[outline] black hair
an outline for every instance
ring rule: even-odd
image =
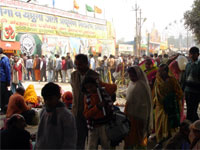
[[[191,47],[189,51],[190,54],[199,54],[199,48],[197,47]]]
[[[153,56],[158,57],[158,54],[156,53],[153,54],[155,55]]]
[[[147,62],[151,62],[149,63],[153,64],[152,59],[148,58],[144,61]]]
[[[93,54],[88,55],[91,57],[93,57]]]
[[[3,50],[0,46],[0,54],[4,53],[3,52]]]
[[[136,75],[137,75],[136,71],[134,67],[129,67],[127,71],[128,73],[132,72]]]
[[[55,96],[56,96],[60,99],[61,98],[61,94],[59,85],[56,84],[52,82],[50,82],[46,84],[45,85],[42,89],[41,94],[45,100],[48,100],[48,97]]]
[[[183,121],[180,125],[180,130],[183,131],[189,131],[189,128],[192,122],[186,119],[186,120]]]
[[[95,84],[93,85],[97,86],[97,83],[95,78],[90,77],[86,77],[83,81],[81,87],[82,85],[82,91],[83,93],[87,93],[87,92],[84,86],[87,84]]]
[[[6,124],[8,129],[10,129],[14,127],[15,127],[15,125],[18,121],[22,119],[25,120],[23,116],[19,114],[14,114],[9,118],[11,119],[8,119]]]
[[[168,74],[169,71],[169,68],[167,64],[160,64],[159,67],[160,69],[161,67],[164,68],[164,72],[165,70]]]
[[[168,54],[164,54],[164,58],[168,58]]]
[[[155,55],[151,54],[150,53],[150,57],[153,57]]]
[[[18,87],[16,90],[16,92],[20,94],[20,95],[24,95],[25,89],[22,87]]]
[[[83,54],[78,54],[77,56],[76,54],[75,60],[80,61],[84,63],[87,63],[88,65],[88,59],[87,55]]]

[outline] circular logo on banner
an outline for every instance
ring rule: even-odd
[[[36,46],[35,40],[32,35],[28,34],[23,34],[25,35],[22,35],[20,39],[21,49],[22,53],[26,53],[27,56],[29,56],[33,55],[34,51],[34,50]]]

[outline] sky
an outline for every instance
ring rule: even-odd
[[[89,16],[93,16],[93,13],[86,13],[85,4],[87,4],[93,7],[95,5],[102,9],[103,13],[100,15],[96,15],[97,18],[104,18],[108,20],[113,21],[116,32],[117,39],[124,38],[127,40],[133,40],[135,35],[135,21],[136,23],[135,10],[134,12],[136,2],[142,12],[142,18],[146,18],[146,20],[142,26],[142,34],[145,34],[146,32],[150,32],[153,26],[162,34],[167,31],[164,29],[168,26],[168,32],[173,33],[183,32],[183,23],[179,23],[182,18],[183,20],[183,15],[187,10],[191,10],[194,0],[76,0],[80,7],[78,13]],[[55,0],[55,7],[68,11],[73,9],[73,0]],[[40,4],[46,4],[48,3],[51,8],[53,0],[40,0]],[[169,25],[171,22],[172,26],[170,28]],[[177,23],[175,25],[175,19]]]

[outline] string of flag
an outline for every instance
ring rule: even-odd
[[[87,4],[85,6],[86,11],[89,12],[94,12],[95,13],[102,14],[102,9],[98,8],[100,7],[95,6],[93,7]],[[78,10],[80,7],[76,0],[74,0],[73,4],[75,9]]]

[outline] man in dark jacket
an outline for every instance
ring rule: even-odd
[[[67,71],[68,81],[70,84],[71,80],[71,74],[73,70],[73,65],[74,67],[73,62],[70,56],[67,56],[67,62],[66,63],[67,67]]]
[[[78,54],[75,58],[76,71],[74,71],[71,75],[71,83],[73,94],[74,99],[73,100],[72,108],[72,112],[75,117],[77,126],[77,141],[76,148],[79,149],[84,149],[85,147],[85,143],[86,137],[88,132],[87,125],[85,118],[83,115],[84,107],[84,94],[81,89],[82,82],[84,81],[85,77],[91,77],[95,79],[99,78],[99,74],[89,68],[88,59],[86,55],[82,54]]]
[[[0,92],[1,90],[0,98],[0,102],[1,110],[2,112],[5,106],[8,102],[8,86],[10,86],[11,75],[11,71],[10,64],[9,60],[7,56],[3,54],[3,50],[4,49],[0,48]]]
[[[187,119],[193,122],[199,119],[197,112],[198,106],[200,102],[200,60],[198,60],[199,52],[199,48],[195,47],[191,47],[189,51],[189,56],[191,61],[186,65],[185,73],[182,81],[182,85],[185,93],[185,96],[187,108]]]
[[[41,76],[41,80],[42,82],[44,77],[46,83],[47,80],[46,71],[46,59],[44,55],[42,55],[41,64],[40,63]]]

